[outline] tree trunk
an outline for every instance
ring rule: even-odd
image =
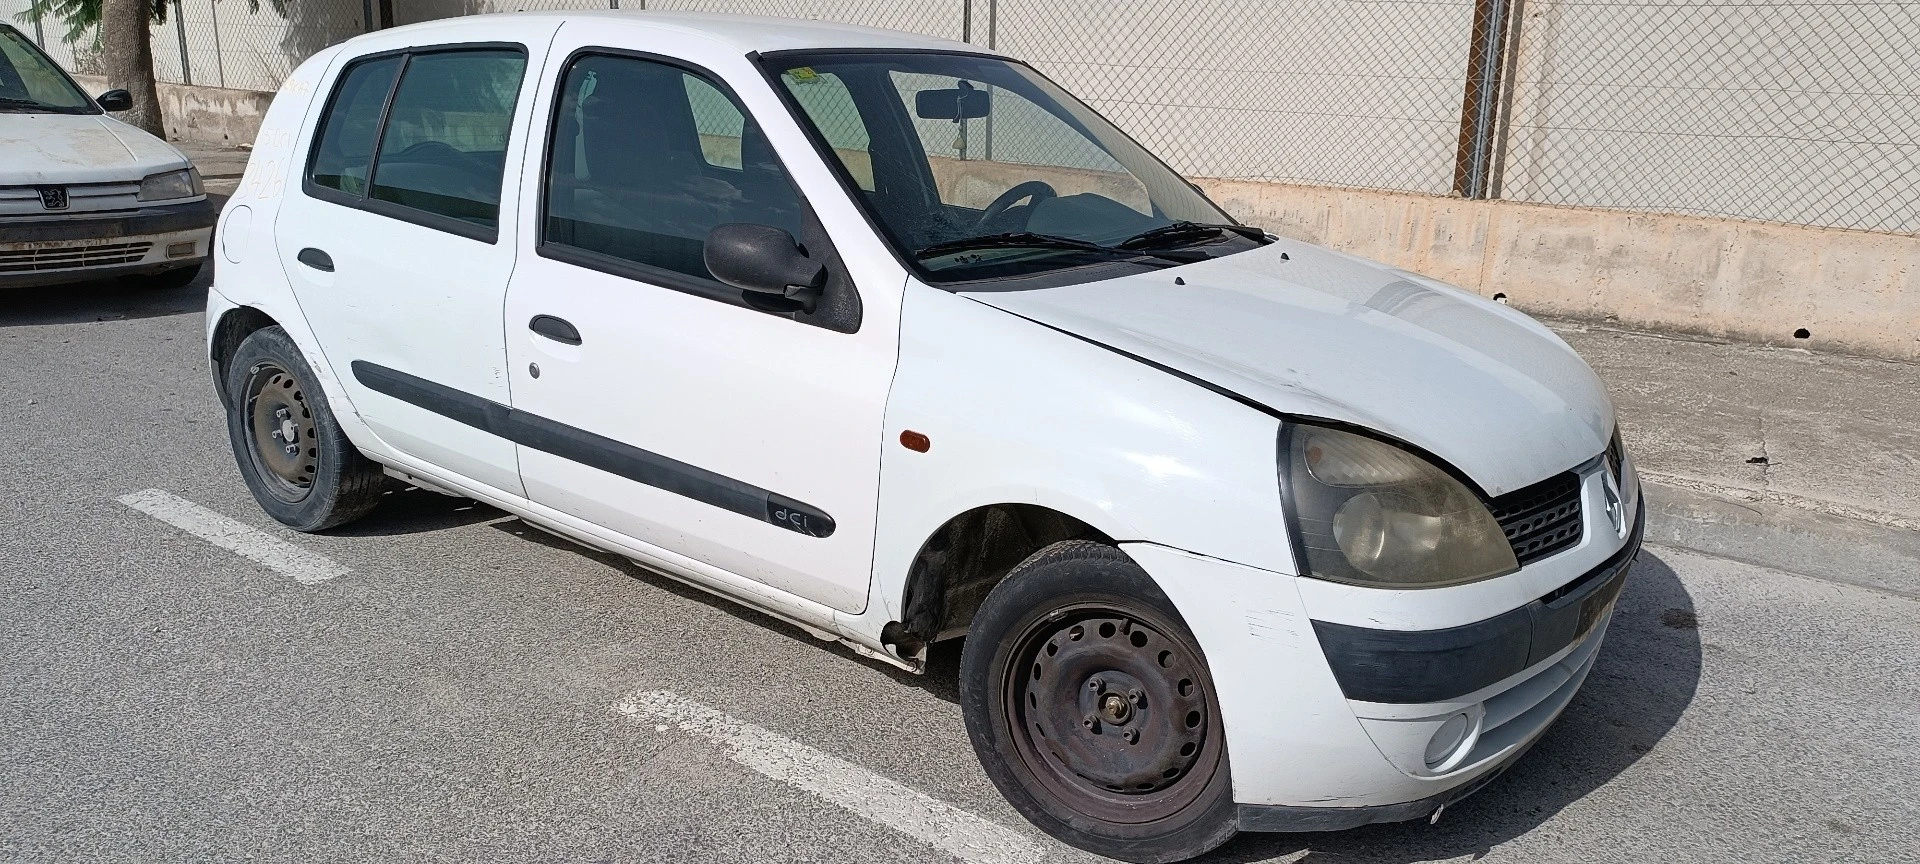
[[[132,109],[119,114],[119,119],[165,139],[151,54],[150,22],[152,0],[101,0],[101,39],[106,72],[110,87],[125,89],[132,95]]]

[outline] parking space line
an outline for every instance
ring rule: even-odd
[[[629,695],[615,706],[617,711],[637,721],[659,721],[726,747],[730,760],[763,775],[805,791],[870,820],[904,833],[972,864],[1010,864],[1037,861],[1046,850],[1030,836],[999,825],[821,751],[736,719],[710,707],[667,691],[646,691]]]
[[[301,584],[317,584],[351,572],[349,568],[330,559],[299,547],[159,489],[147,489],[118,497],[121,503],[217,546],[291,577]]]

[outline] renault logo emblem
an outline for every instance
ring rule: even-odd
[[[48,186],[38,188],[38,193],[44,208],[48,210],[66,210],[70,204],[66,187]]]

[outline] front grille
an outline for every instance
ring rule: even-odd
[[[1581,502],[1581,480],[1575,472],[1568,472],[1501,496],[1490,501],[1490,510],[1502,529],[1521,565],[1561,552],[1577,544],[1582,536],[1584,523]]]
[[[0,250],[0,273],[57,270],[136,263],[144,258],[153,245],[149,242],[125,243],[81,246],[45,247],[28,249]]]

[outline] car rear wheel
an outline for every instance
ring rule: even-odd
[[[341,430],[300,351],[283,329],[275,325],[252,333],[241,343],[228,366],[228,431],[240,471],[258,503],[273,518],[297,530],[311,532],[342,525],[359,517],[376,506],[386,484],[382,467],[363,456]]]
[[[1203,654],[1173,605],[1143,570],[1117,548],[1087,541],[1065,541],[1036,552],[995,587],[975,616],[962,657],[961,696],[969,737],[989,777],[1021,814],[1051,835],[1080,848],[1129,862],[1182,861],[1219,847],[1237,833],[1220,711]]]

